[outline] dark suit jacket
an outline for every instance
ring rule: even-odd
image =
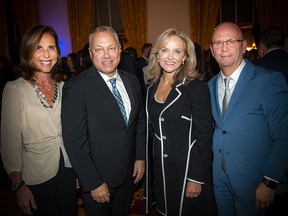
[[[63,87],[62,110],[62,123],[64,144],[73,167],[79,179],[83,191],[90,191],[98,187],[104,182],[110,187],[118,186],[122,184],[129,171],[132,177],[132,174],[135,160],[145,160],[145,115],[144,108],[142,104],[140,87],[136,76],[117,70],[123,81],[131,102],[131,111],[128,126],[125,123],[117,103],[112,93],[99,73],[93,65],[91,68],[83,72],[76,77],[68,81]]]
[[[143,57],[141,56],[138,60],[137,64],[137,68],[141,70],[146,66],[148,65],[148,61]]]
[[[269,52],[261,58],[254,62],[255,65],[271,70],[282,72],[284,74],[287,84],[288,82],[288,53],[283,49],[277,49]]]
[[[130,54],[125,52],[126,51],[121,51],[121,59],[117,68],[124,71],[134,75],[137,76],[138,72],[135,60],[133,58]]]

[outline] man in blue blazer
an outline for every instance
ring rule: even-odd
[[[287,195],[288,187],[287,177],[288,173],[288,87],[282,74],[277,72],[272,73],[262,68],[255,67],[252,63],[243,59],[247,44],[239,27],[233,23],[226,22],[219,25],[214,31],[210,48],[221,70],[219,74],[213,77],[208,83],[211,95],[212,110],[215,126],[213,141],[213,151],[214,155],[213,168],[213,181],[219,216],[250,216],[265,214],[274,201],[275,194],[282,193]],[[224,82],[224,78],[230,78],[228,82]]]
[[[137,77],[129,73],[117,70],[117,66],[120,60],[120,54],[121,48],[117,34],[111,27],[101,26],[96,28],[89,38],[89,51],[93,66],[72,79],[66,82],[63,89],[62,108],[62,114],[63,136],[64,144],[73,167],[78,177],[82,191],[87,216],[125,216],[129,215],[130,205],[133,187],[133,180],[136,184],[143,176],[145,165],[145,113],[141,97],[141,90]],[[115,93],[117,100],[114,96]]]

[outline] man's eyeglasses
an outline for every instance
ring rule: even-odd
[[[237,43],[242,42],[245,40],[237,39],[230,39],[228,40],[216,41],[211,43],[211,46],[214,48],[218,48],[222,47],[225,42],[227,46],[235,46]]]

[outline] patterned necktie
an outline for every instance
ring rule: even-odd
[[[224,97],[222,103],[222,116],[224,116],[226,110],[231,96],[230,88],[229,87],[229,83],[231,79],[230,77],[228,78],[224,78],[225,88]]]
[[[111,83],[112,87],[112,92],[117,102],[121,112],[127,126],[128,121],[126,113],[124,104],[121,96],[116,86],[116,78],[112,78],[108,81]]]

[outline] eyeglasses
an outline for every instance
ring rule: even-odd
[[[119,50],[120,49],[116,46],[111,46],[107,48],[99,47],[97,47],[89,50],[97,55],[102,55],[106,52],[108,52],[110,54],[114,54],[118,52]]]
[[[237,43],[245,41],[241,39],[230,39],[228,40],[216,41],[211,43],[211,46],[214,48],[218,48],[222,47],[225,42],[227,46],[235,46]]]

